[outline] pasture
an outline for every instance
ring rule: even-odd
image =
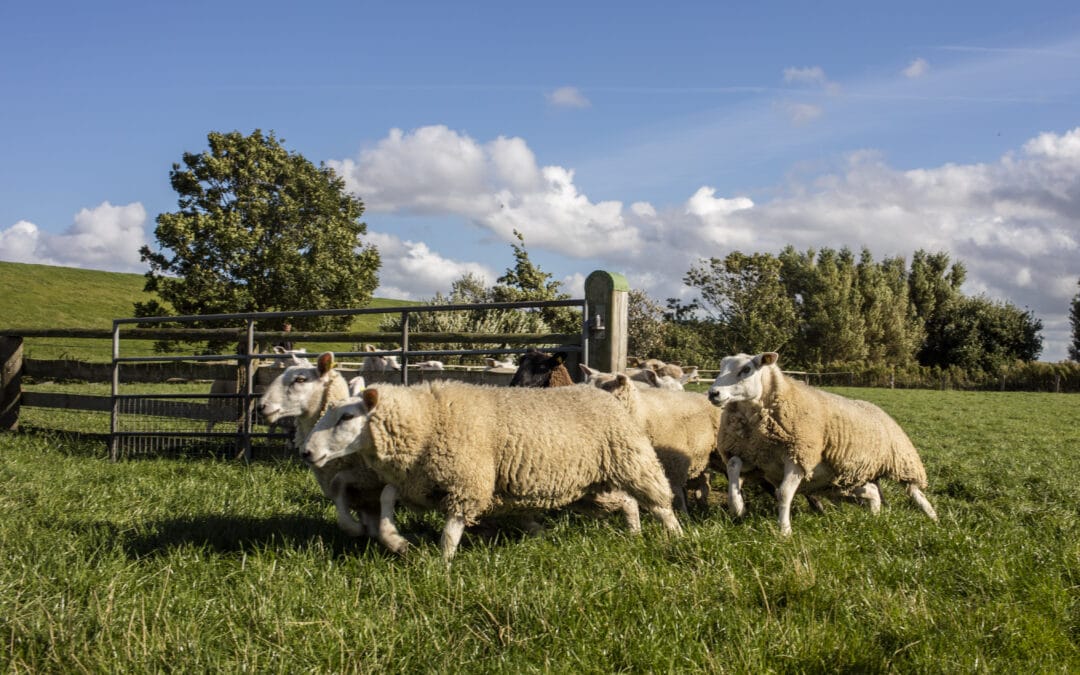
[[[417,545],[407,560],[394,559],[374,545],[343,536],[309,472],[295,460],[142,459],[110,464],[102,444],[46,433],[0,435],[0,665],[5,672],[255,671],[262,672],[583,672],[700,670],[710,672],[1077,672],[1080,668],[1080,438],[1076,398],[1070,395],[835,389],[845,395],[872,400],[896,417],[922,451],[940,524],[925,519],[894,484],[883,484],[886,505],[878,519],[853,504],[832,504],[825,515],[814,515],[797,499],[791,539],[778,537],[772,499],[749,489],[747,520],[732,523],[723,507],[724,478],[715,477],[713,505],[683,519],[686,537],[668,541],[655,520],[645,519],[643,538],[627,535],[620,521],[566,513],[551,515],[541,537],[528,537],[512,529],[468,532],[451,570],[444,566],[436,545],[441,520],[433,515],[402,514],[402,529]]]

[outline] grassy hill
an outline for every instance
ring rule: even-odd
[[[145,280],[142,274],[121,273],[22,263],[0,262],[0,330],[15,328],[111,328],[113,319],[133,316],[133,303],[146,300],[148,295],[142,291]],[[109,346],[102,341],[63,339],[37,339],[26,343],[27,354],[37,358],[108,358]],[[358,331],[377,330],[381,315],[356,316],[351,327]],[[386,307],[413,304],[405,301],[374,298],[369,307]]]

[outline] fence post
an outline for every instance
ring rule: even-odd
[[[0,430],[18,431],[18,419],[21,396],[21,379],[23,368],[23,338],[19,336],[0,336]]]
[[[587,366],[606,372],[617,372],[625,369],[626,363],[628,339],[628,299],[629,285],[622,274],[598,270],[591,273],[585,281],[585,295],[589,326],[590,343]]]

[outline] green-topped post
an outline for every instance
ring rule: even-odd
[[[628,302],[629,284],[622,274],[598,270],[591,273],[585,281],[585,297],[588,313],[590,344],[587,363],[588,367],[607,372],[617,372],[623,370],[626,365],[628,338]]]

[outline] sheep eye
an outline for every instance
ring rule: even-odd
[[[298,384],[303,383],[307,381],[307,378],[304,376],[298,376],[294,379],[293,384]]]
[[[341,415],[339,419],[339,423],[347,421],[354,419],[356,415],[346,412]]]
[[[751,370],[751,366],[750,365],[746,365],[740,370],[739,375],[740,376],[748,376]]]

